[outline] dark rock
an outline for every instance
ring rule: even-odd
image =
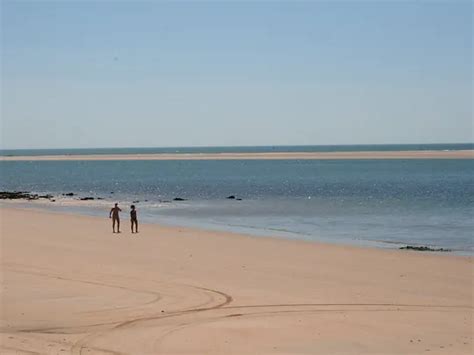
[[[69,193],[65,193],[61,194],[64,196],[69,196],[70,197],[75,195],[75,194],[71,192]]]
[[[96,198],[92,197],[82,197],[84,198],[80,198],[80,200],[84,201],[93,200]]]
[[[99,197],[98,196],[97,200],[103,200],[103,198]]]
[[[178,197],[177,197],[172,200],[174,201],[186,201],[186,199]]]
[[[242,201],[242,199],[240,198],[235,199],[238,201]]]
[[[139,203],[141,201],[138,200],[136,200],[131,203]]]
[[[15,192],[1,191],[0,194],[0,199],[22,199],[32,201],[30,200],[47,199],[51,200],[54,196],[49,194],[43,195],[34,194],[27,192]]]
[[[225,198],[229,199],[233,199],[237,198],[233,195],[231,195]]]
[[[0,199],[31,199],[29,198],[33,196],[30,193],[26,192],[20,192],[22,191],[15,192],[1,191],[0,194]]]
[[[54,199],[49,200],[52,202],[53,202],[57,201]]]
[[[440,252],[450,252],[453,250],[441,248],[433,248],[425,246],[412,246],[408,245],[404,247],[400,247],[399,249],[404,250],[425,251]]]

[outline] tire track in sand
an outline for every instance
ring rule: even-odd
[[[211,295],[211,304],[218,300],[219,298],[223,298],[222,302],[206,307],[198,307],[182,310],[172,311],[165,314],[159,313],[127,320],[117,323],[113,326],[107,329],[89,334],[86,336],[80,339],[72,346],[71,350],[72,354],[83,354],[83,350],[88,349],[93,349],[96,347],[90,343],[116,330],[125,328],[132,327],[138,323],[175,317],[182,315],[213,310],[223,307],[231,303],[233,299],[231,296],[221,291],[208,288],[184,284],[173,284],[179,287],[184,287],[205,292]]]
[[[65,327],[21,330],[22,332],[41,333],[53,333],[68,330],[70,334],[72,331],[82,329],[86,331],[93,327],[107,327],[98,331],[90,332],[84,337],[73,343],[70,351],[74,354],[82,354],[85,349],[92,351],[98,351],[111,354],[124,354],[118,351],[102,348],[91,343],[115,331],[137,326],[143,323],[176,317],[186,317],[193,314],[207,312],[211,313],[216,312],[240,311],[242,313],[211,316],[211,318],[188,321],[184,319],[181,323],[161,334],[156,340],[153,347],[160,345],[165,338],[184,329],[226,319],[246,317],[258,317],[283,314],[296,313],[337,312],[378,312],[443,310],[472,310],[473,306],[451,305],[377,303],[366,304],[362,303],[337,303],[264,304],[228,306],[233,300],[232,296],[221,291],[209,288],[183,284],[159,282],[152,280],[146,280],[170,287],[183,287],[203,293],[209,296],[209,300],[204,303],[191,308],[168,312],[164,314],[161,312],[119,321],[101,323],[72,327]],[[81,282],[89,284],[157,295],[155,299],[145,304],[156,303],[161,299],[161,294],[151,290],[135,289],[118,285],[106,284],[102,282],[64,277],[47,273],[41,273],[36,271],[10,270],[14,272],[21,272],[44,277],[48,277],[66,281]],[[129,306],[125,308],[133,309],[142,305]],[[330,307],[343,307],[343,309],[326,309]],[[263,309],[256,312],[248,312],[252,309]],[[297,309],[302,307],[308,307],[311,309]],[[365,307],[362,309],[352,309],[355,307]],[[272,311],[268,308],[278,308]],[[205,304],[212,304],[206,308]],[[378,309],[369,309],[376,307]]]

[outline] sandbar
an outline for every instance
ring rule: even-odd
[[[286,160],[290,159],[307,160],[355,159],[474,159],[474,150],[455,150],[443,151],[435,150],[431,151],[427,150],[425,151],[370,151],[348,152],[281,152],[259,153],[189,153],[175,153],[171,154],[167,153],[153,154],[102,154],[80,155],[53,155],[31,156],[1,156],[0,161],[95,161],[118,160]]]

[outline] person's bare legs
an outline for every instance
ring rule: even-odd
[[[132,235],[134,233],[133,224],[134,226],[134,222],[132,219],[131,221],[131,231]]]
[[[131,230],[133,234],[134,232],[134,225],[135,227],[135,233],[138,233],[138,224],[137,220],[131,220]]]
[[[117,233],[120,233],[120,220],[117,218],[113,218],[113,233],[115,233],[115,224],[117,224]]]

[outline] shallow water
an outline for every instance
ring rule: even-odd
[[[105,216],[112,202],[117,201],[126,207],[133,201],[140,200],[137,204],[141,221],[192,226],[289,238],[392,247],[408,244],[450,248],[462,253],[473,253],[474,201],[473,173],[474,169],[472,160],[310,160],[160,161],[44,161],[0,162],[1,173],[0,190],[19,190],[53,194],[57,196],[56,202],[46,202],[48,208]],[[80,197],[91,196],[105,198],[99,201],[80,201],[60,196],[68,192],[77,193]],[[176,202],[171,200],[175,197],[182,197],[188,201]],[[240,201],[225,198],[234,194]]]

